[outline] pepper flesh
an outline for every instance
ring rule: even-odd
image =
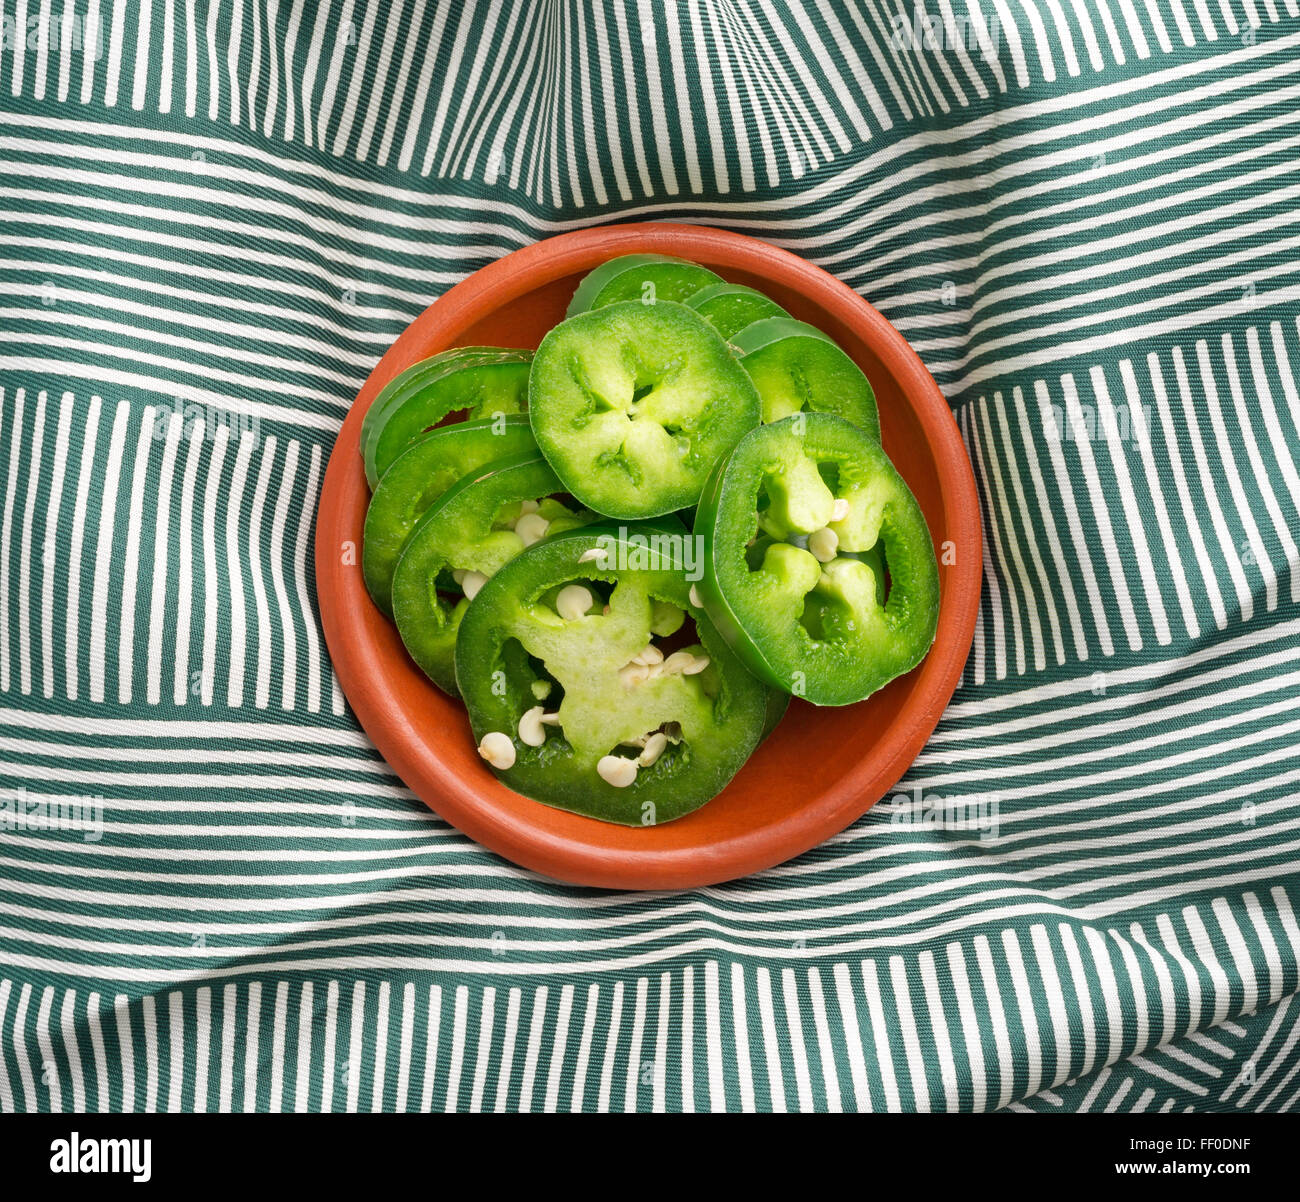
[[[849,420],[864,430],[875,441],[880,442],[880,426],[874,391],[864,372],[835,341],[818,328],[788,317],[771,317],[751,323],[732,338],[742,365],[754,381],[762,400],[762,420],[769,424],[801,411],[827,413]]]
[[[436,429],[410,445],[393,463],[374,490],[366,515],[362,551],[363,578],[373,601],[387,616],[392,616],[392,579],[401,552],[422,514],[444,493],[471,471],[493,460],[537,449],[526,415],[518,414],[495,419],[460,423]]]
[[[698,312],[717,329],[721,336],[730,340],[743,329],[756,321],[770,317],[789,315],[777,303],[758,291],[743,285],[727,283],[709,285],[687,298],[684,303]]]
[[[566,311],[566,317],[615,303],[632,300],[650,304],[660,300],[684,301],[705,286],[722,282],[716,274],[697,264],[674,257],[652,254],[633,254],[612,259],[589,272],[580,283]]]
[[[681,526],[641,523],[621,526],[597,525],[549,538],[518,555],[485,584],[462,621],[456,656],[458,680],[477,740],[493,730],[510,734],[516,745],[516,763],[499,775],[512,789],[553,806],[632,826],[666,822],[701,806],[724,787],[759,742],[769,713],[768,691],[741,666],[700,610],[690,606],[690,585],[672,541],[686,536]],[[698,674],[658,674],[627,684],[620,673],[649,643],[656,600],[688,613],[696,621],[697,648],[710,660]],[[609,754],[635,755],[636,741],[666,726],[677,738],[625,788],[615,787],[597,773],[597,763]],[[552,683],[546,706],[559,715],[540,748],[516,738],[518,719],[537,703],[533,686],[540,678]],[[596,597],[608,592],[587,614],[565,621],[553,608],[559,588],[580,582]],[[660,550],[643,546],[655,533],[667,537]],[[643,550],[643,568],[627,555],[633,546]]]
[[[881,448],[863,432],[841,418],[815,413],[785,419],[752,432],[714,472],[698,507],[695,531],[704,539],[704,574],[698,589],[711,618],[748,667],[763,680],[818,705],[841,705],[862,699],[917,664],[934,641],[939,605],[938,571],[932,542],[920,506]],[[838,553],[824,564],[803,546],[825,512],[822,490],[848,502],[847,516],[824,525],[838,537]],[[889,583],[882,604],[882,576]]]
[[[392,583],[393,611],[398,630],[413,660],[444,692],[457,696],[454,657],[459,625],[471,602],[465,596],[453,601],[446,594],[453,592],[454,572],[475,571],[489,578],[527,545],[514,526],[524,512],[522,502],[536,502],[536,512],[549,523],[548,536],[593,521],[591,514],[572,511],[549,495],[563,491],[557,478],[536,450],[491,463],[469,473],[428,509],[413,531],[397,564]]]
[[[373,403],[362,428],[362,452],[368,481],[372,490],[395,459],[412,441],[456,412],[464,412],[467,421],[524,411],[532,351],[502,348],[459,348],[418,363],[394,379]]]
[[[530,419],[539,447],[570,492],[585,505],[607,516],[632,519],[661,516],[693,505],[713,463],[759,422],[759,394],[716,331],[693,310],[670,301],[649,305],[628,301],[577,315],[550,330],[537,350],[529,387]]]

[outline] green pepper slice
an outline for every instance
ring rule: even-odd
[[[526,414],[512,414],[490,419],[458,423],[433,430],[412,444],[395,459],[375,488],[367,512],[363,534],[362,559],[363,578],[369,594],[381,611],[392,617],[392,579],[400,554],[419,518],[447,490],[474,469],[497,459],[537,449]]]
[[[694,311],[670,300],[644,305],[634,301],[610,305],[567,319],[548,333],[537,350],[529,385],[529,410],[536,442],[571,494],[588,507],[607,516],[628,519],[654,517],[693,506],[714,462],[759,422],[760,402],[753,384],[716,330]]]
[[[744,669],[700,610],[692,606],[681,546],[686,532],[676,523],[638,523],[625,525],[599,524],[544,540],[518,555],[486,582],[462,619],[456,653],[457,678],[482,755],[511,789],[550,805],[607,821],[636,826],[661,824],[698,808],[723,789],[757,745],[764,730],[768,691]],[[654,629],[672,627],[674,615],[693,619],[673,636],[679,646],[653,644]]]
[[[833,414],[856,424],[879,443],[880,427],[874,390],[860,367],[827,334],[813,326],[788,317],[768,317],[751,324],[730,338],[742,365],[751,376],[762,398],[762,421],[772,423],[801,411]]]
[[[526,406],[527,384],[532,355],[528,350],[473,347],[452,349],[417,363],[393,379],[375,399],[367,413],[361,430],[361,447],[368,483],[373,490],[395,458],[415,439],[453,414],[462,411],[468,420],[522,412]]]
[[[567,317],[615,303],[634,300],[649,304],[661,300],[682,301],[707,285],[722,282],[716,274],[697,264],[674,257],[652,254],[634,254],[611,259],[587,274],[578,286],[566,312]]]
[[[458,696],[455,675],[455,648],[459,625],[482,581],[535,541],[592,522],[593,514],[568,508],[552,495],[563,491],[557,478],[535,448],[530,452],[489,463],[469,473],[431,505],[413,530],[397,564],[392,586],[393,612],[399,633],[412,659],[445,693]]]
[[[765,682],[819,705],[840,705],[863,699],[921,661],[934,640],[939,608],[939,580],[933,544],[919,504],[881,448],[853,424],[828,414],[798,414],[750,433],[714,472],[699,505],[695,530],[704,542],[704,572],[698,588],[710,617],[750,670]]]
[[[723,338],[729,339],[754,322],[770,317],[789,316],[777,303],[755,289],[742,285],[724,282],[707,286],[686,299],[684,303],[698,312],[715,327]]]

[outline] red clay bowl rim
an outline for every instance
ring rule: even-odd
[[[694,225],[645,223],[587,228],[538,241],[485,266],[446,292],[407,327],[369,375],[343,425],[327,466],[318,513],[316,567],[320,618],[338,682],[366,733],[403,782],[441,817],[476,841],[523,867],[570,883],[620,889],[685,889],[720,883],[779,864],[820,844],[858,819],[901,778],[931,734],[960,679],[972,641],[980,598],[982,558],[978,495],[972,469],[952,412],[931,376],[907,342],[873,306],[827,272],[790,252],[738,233]],[[463,331],[543,283],[588,269],[609,256],[644,251],[692,256],[693,246],[711,265],[764,276],[795,289],[856,333],[894,376],[923,429],[938,469],[947,535],[962,552],[946,569],[937,637],[897,715],[835,786],[791,809],[788,818],[756,830],[740,830],[711,845],[631,851],[601,848],[598,830],[591,841],[523,822],[446,765],[413,716],[399,712],[395,695],[385,687],[380,648],[367,631],[364,611],[376,615],[357,567],[344,567],[338,549],[348,537],[347,488],[363,474],[357,439],[364,412],[385,382],[430,351],[429,325]]]

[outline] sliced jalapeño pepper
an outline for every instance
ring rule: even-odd
[[[654,254],[632,254],[610,260],[589,272],[580,283],[567,309],[566,317],[615,303],[632,300],[650,303],[660,300],[683,301],[707,285],[721,283],[720,277],[700,265],[673,257]]]
[[[363,535],[362,566],[365,585],[376,605],[388,616],[392,616],[391,594],[393,573],[402,550],[418,519],[446,490],[476,468],[497,459],[536,449],[526,414],[513,414],[484,420],[463,422],[436,429],[419,438],[396,458],[375,489],[368,508]]]
[[[553,806],[613,822],[636,826],[661,824],[696,809],[723,789],[759,742],[768,714],[767,691],[735,658],[701,611],[691,605],[679,523],[598,524],[546,539],[512,559],[484,584],[462,619],[456,651],[457,678],[481,754],[512,789]],[[680,624],[675,634],[660,639],[654,632]]]
[[[386,470],[409,443],[454,413],[462,413],[469,420],[522,412],[526,405],[527,387],[532,351],[515,349],[474,347],[458,348],[435,355],[412,366],[391,381],[374,400],[361,428],[361,449],[368,482],[373,491]]]
[[[538,445],[570,493],[591,509],[610,517],[634,519],[661,515],[693,506],[714,462],[760,421],[759,393],[715,329],[687,306],[663,300],[653,304],[624,302],[577,315],[550,330],[536,352],[529,387],[530,418]]]
[[[820,706],[858,701],[916,665],[934,642],[939,606],[939,583],[934,548],[919,504],[881,448],[862,430],[838,417],[808,412],[752,431],[714,472],[699,504],[695,529],[703,539],[705,568],[698,590],[713,621],[745,663],[760,679]]]
[[[412,660],[445,692],[457,696],[454,655],[459,623],[484,581],[529,545],[545,537],[589,523],[594,515],[567,506],[553,495],[562,491],[559,481],[539,453],[533,451],[489,463],[465,476],[428,508],[407,541],[394,573],[392,590],[394,618]]]
[[[880,427],[874,391],[862,369],[828,335],[813,326],[788,317],[767,317],[748,326],[731,337],[742,365],[754,381],[762,399],[762,420],[770,424],[800,411],[828,413],[853,422],[879,443]]]
[[[728,339],[756,321],[771,317],[789,315],[777,303],[753,288],[733,283],[719,283],[707,286],[686,299],[684,303],[698,312],[717,329],[721,336]]]

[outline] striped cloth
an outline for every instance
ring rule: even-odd
[[[1300,1109],[1300,817],[1296,808],[1300,609],[1300,14],[1296,0],[774,0],[10,0],[0,5],[0,796],[0,1105],[4,1110],[599,1109]],[[346,408],[383,349],[431,300],[474,269],[538,238],[596,222],[633,217],[699,221],[758,235],[823,265],[870,299],[914,344],[951,402],[978,473],[987,552],[980,621],[964,681],[938,730],[897,792],[816,852],[750,879],[674,896],[600,893],[540,880],[470,843],[415,802],[361,735],[333,678],[314,611],[311,527],[324,464]]]

